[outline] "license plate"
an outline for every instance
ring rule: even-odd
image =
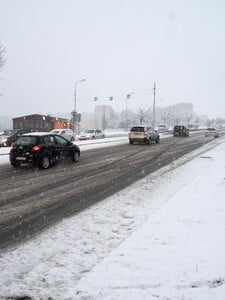
[[[27,160],[26,159],[25,157],[16,157],[16,160],[23,161]]]

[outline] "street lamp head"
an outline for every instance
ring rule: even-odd
[[[86,79],[83,79],[79,80],[75,82],[75,87],[79,82],[83,82],[87,80]]]

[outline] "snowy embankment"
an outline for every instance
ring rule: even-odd
[[[72,217],[68,218],[24,244],[6,250],[0,254],[0,298],[4,299],[17,296],[28,296],[34,299],[125,299],[224,299],[225,291],[225,200],[224,196],[225,180],[225,138],[220,138],[185,156],[88,209]]]

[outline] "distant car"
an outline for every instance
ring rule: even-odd
[[[45,169],[52,165],[56,162],[64,159],[68,156],[72,162],[78,162],[80,157],[80,149],[78,146],[59,135],[43,132],[33,132],[35,133],[30,133],[20,136],[12,145],[10,151],[10,162],[14,167],[18,167],[25,164],[30,164],[36,166],[40,168]]]
[[[7,129],[0,132],[0,137],[4,136],[8,136],[11,135],[11,134],[13,130],[11,129]]]
[[[72,141],[74,140],[73,131],[70,129],[54,129],[49,132],[52,133],[60,135],[67,139],[68,141]]]
[[[205,132],[205,137],[207,137],[214,136],[212,137],[217,138],[219,135],[218,131],[214,128],[210,127],[206,129]]]
[[[99,129],[88,129],[90,130],[86,130],[79,135],[79,140],[88,140],[92,139],[105,138],[105,135],[103,131]]]
[[[7,139],[11,134],[12,130],[4,130],[0,132],[0,146],[6,146]]]
[[[8,135],[3,136],[0,141],[0,147],[7,147],[11,146],[11,145],[17,138],[23,134],[28,133],[32,130],[28,129],[12,129],[14,130],[10,130],[6,131],[6,135],[7,133]]]
[[[152,127],[150,127],[142,125],[137,125],[139,126],[133,126],[130,130],[128,134],[129,139],[129,143],[132,144],[136,142],[140,142],[150,144],[154,141],[155,143],[159,143],[160,137],[157,131],[154,131]]]
[[[158,125],[158,131],[159,133],[163,133],[168,131],[168,127],[166,125],[162,124],[163,125]]]
[[[186,126],[180,125],[175,125],[173,131],[173,133],[174,137],[181,136],[185,137],[189,136],[189,130]]]

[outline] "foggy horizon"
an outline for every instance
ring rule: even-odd
[[[32,114],[55,114],[59,113],[66,114],[74,110],[74,96],[76,83],[76,107],[78,112],[93,113],[95,105],[110,105],[116,113],[125,110],[127,94],[132,95],[128,101],[128,109],[136,111],[140,108],[147,109],[153,107],[153,86],[156,82],[156,105],[163,108],[178,103],[192,103],[194,111],[199,115],[206,115],[210,118],[225,118],[225,62],[224,58],[225,48],[225,4],[222,0],[210,1],[170,1],[124,0],[108,1],[98,0],[94,1],[30,0],[0,0],[0,41],[6,49],[6,62],[0,73],[0,115],[9,116],[20,116]]]

